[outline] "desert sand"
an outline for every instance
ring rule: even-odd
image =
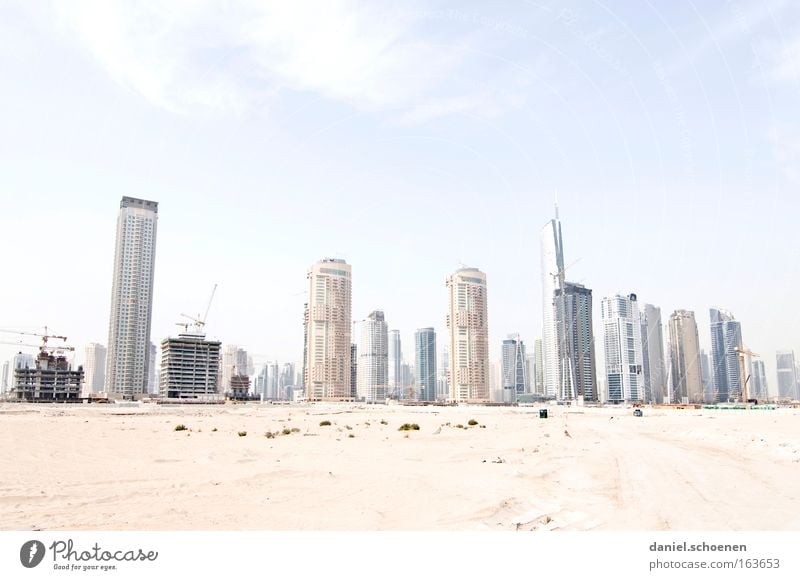
[[[9,530],[555,530],[800,530],[800,409],[763,411],[661,410],[645,408],[643,417],[634,417],[631,409],[548,407],[550,418],[538,418],[538,408],[360,406],[325,404],[285,406],[256,404],[207,406],[26,405],[0,404],[0,428],[4,452],[0,458],[0,529]],[[418,423],[420,431],[398,431],[403,423]],[[188,430],[173,430],[180,423]]]

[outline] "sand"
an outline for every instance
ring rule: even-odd
[[[746,411],[685,411],[644,409],[645,417],[633,417],[631,409],[571,409],[549,406],[550,419],[538,419],[538,408],[424,407],[337,405],[276,406],[259,404],[210,406],[20,405],[0,404],[0,428],[4,451],[0,459],[0,529],[7,530],[555,530],[800,530],[800,410]],[[420,431],[402,432],[397,429],[404,423],[419,423]],[[267,438],[265,432],[298,431]],[[460,429],[472,418],[479,425]],[[173,430],[182,423],[187,431]]]

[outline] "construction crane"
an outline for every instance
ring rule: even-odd
[[[47,325],[44,328],[44,334],[31,332],[14,330],[10,329],[0,329],[0,333],[15,334],[29,336],[34,336],[42,338],[42,343],[41,348],[46,348],[47,346],[48,339],[57,339],[65,341],[68,340],[66,336],[53,335],[49,334]]]
[[[748,402],[747,384],[751,377],[751,376],[746,373],[745,362],[745,357],[747,356],[760,358],[760,355],[746,348],[736,348],[735,351],[738,355],[740,367],[740,377],[745,377],[742,386],[742,399],[744,403]]]
[[[38,348],[41,350],[45,349],[57,351],[75,351],[74,347],[66,345],[45,347],[45,346],[38,344],[31,344],[19,342],[4,341],[0,341],[0,344],[10,345],[29,348]]]
[[[202,318],[201,319],[200,314],[196,317],[181,313],[182,316],[192,321],[192,323],[186,322],[175,323],[179,326],[183,326],[186,332],[188,332],[188,327],[193,324],[197,330],[198,334],[204,334],[204,329],[209,311],[218,285],[215,283],[206,310]]]

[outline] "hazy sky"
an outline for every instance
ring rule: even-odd
[[[181,313],[203,311],[214,283],[219,284],[207,326],[210,335],[245,347],[259,359],[299,360],[302,355],[302,319],[307,267],[324,256],[344,257],[353,267],[353,318],[362,320],[372,309],[384,309],[390,328],[400,328],[407,358],[411,358],[414,328],[434,325],[443,341],[447,275],[463,264],[481,268],[488,276],[489,318],[493,357],[506,333],[519,332],[530,343],[541,331],[540,234],[558,190],[565,246],[568,277],[593,288],[598,348],[602,343],[598,306],[603,295],[632,292],[661,307],[665,319],[676,307],[696,310],[704,348],[709,349],[708,306],[726,307],[741,321],[746,345],[765,356],[770,386],[774,388],[775,349],[800,349],[797,290],[800,286],[798,224],[800,173],[800,4],[790,1],[672,2],[333,3],[323,2],[5,2],[0,5],[0,240],[3,266],[0,288],[0,328],[35,329],[47,324],[78,346],[107,340],[116,214],[123,194],[160,202],[152,341],[176,332]],[[0,344],[0,360],[12,355],[15,347]]]

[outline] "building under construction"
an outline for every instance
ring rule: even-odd
[[[15,369],[14,374],[14,385],[8,396],[9,400],[40,402],[59,402],[80,401],[82,384],[84,375],[83,367],[79,366],[77,370],[72,370],[71,365],[65,356],[58,353],[52,353],[42,349],[36,358],[33,365]]]
[[[161,344],[162,358],[160,378],[160,395],[164,398],[191,399],[214,399],[220,396],[217,382],[220,363],[220,354],[221,342],[206,340],[204,334],[196,333],[182,333],[176,338],[171,337],[163,340]]]

